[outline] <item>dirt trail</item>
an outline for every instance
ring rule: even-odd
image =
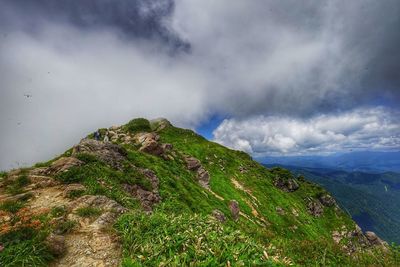
[[[64,234],[64,253],[59,258],[52,262],[50,266],[75,267],[90,267],[119,266],[121,255],[121,249],[117,237],[112,231],[112,225],[119,214],[126,210],[114,201],[104,196],[83,196],[74,200],[66,197],[65,191],[68,190],[68,186],[57,183],[53,178],[45,176],[31,175],[29,177],[32,183],[26,187],[27,193],[32,194],[26,205],[29,210],[33,212],[46,209],[50,211],[53,207],[64,207],[67,213],[56,220],[65,220],[75,221],[75,227],[70,233]],[[82,207],[94,207],[100,209],[101,213],[99,216],[90,218],[83,218],[76,215],[76,210]],[[0,188],[0,201],[17,199],[19,196],[11,196],[6,193],[4,188]]]

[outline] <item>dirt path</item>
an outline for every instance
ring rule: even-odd
[[[63,221],[71,221],[75,222],[75,226],[71,232],[60,235],[55,234],[63,240],[64,253],[59,258],[52,262],[50,266],[75,267],[90,267],[119,266],[121,255],[121,248],[117,238],[112,230],[112,226],[119,214],[125,212],[124,208],[114,201],[104,196],[83,196],[74,200],[67,197],[66,192],[70,186],[60,184],[50,177],[34,175],[29,176],[32,183],[25,188],[24,194],[28,193],[32,195],[25,206],[32,212],[43,210],[51,211],[52,208],[59,207],[63,207],[67,212],[54,220]],[[76,210],[83,207],[93,207],[102,211],[98,216],[87,218],[80,217],[76,214]],[[0,188],[0,201],[17,199],[19,196],[11,196],[6,193],[3,188]]]

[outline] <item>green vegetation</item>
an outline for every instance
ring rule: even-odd
[[[6,191],[10,194],[15,195],[19,194],[23,192],[23,188],[29,184],[30,184],[30,181],[27,175],[25,174],[21,174],[18,178],[12,181],[13,180],[7,180],[4,182],[6,186]]]
[[[24,203],[20,201],[16,201],[8,200],[9,201],[5,201],[1,203],[0,204],[0,210],[2,210],[8,212],[15,213],[21,209],[23,206],[24,208]]]
[[[73,220],[65,220],[58,222],[54,227],[53,229],[55,233],[60,234],[65,234],[69,233],[74,229],[77,224],[77,222]]]
[[[50,213],[52,217],[59,217],[65,215],[67,211],[65,206],[57,206],[52,208]]]
[[[141,132],[146,132],[151,131],[150,123],[147,119],[141,118],[136,118],[127,123],[124,127],[127,130],[132,133]]]
[[[77,209],[76,212],[77,215],[83,217],[94,217],[98,216],[102,213],[101,209],[93,207],[84,207]]]
[[[264,253],[267,249],[263,246],[241,232],[230,227],[223,226],[214,219],[206,216],[185,213],[180,215],[158,212],[149,216],[139,212],[121,216],[116,226],[123,239],[124,251],[125,259],[122,265],[127,266],[219,266],[229,262],[234,266],[253,266],[257,265],[272,266],[272,263],[265,258]]]
[[[0,254],[0,265],[3,266],[15,267],[28,266],[47,266],[48,264],[54,257],[49,250],[44,241],[46,235],[44,232],[38,231],[28,228],[24,228],[9,233],[5,235],[0,235],[0,242],[4,247],[3,251]]]
[[[168,157],[156,156],[139,151],[136,143],[119,143],[126,151],[127,156],[118,169],[113,168],[95,156],[82,153],[75,156],[85,163],[58,174],[55,178],[64,184],[81,183],[87,190],[73,193],[68,197],[74,198],[82,194],[105,195],[131,210],[116,221],[115,228],[120,236],[123,247],[122,266],[278,266],[292,263],[296,266],[399,266],[399,248],[395,246],[385,254],[379,249],[368,251],[354,244],[349,234],[337,244],[333,241],[332,235],[333,231],[345,231],[350,234],[357,226],[346,213],[335,207],[321,206],[322,214],[318,217],[313,216],[308,209],[307,204],[327,192],[322,188],[304,178],[296,178],[287,170],[279,168],[269,170],[252,160],[250,156],[242,152],[231,150],[207,140],[191,131],[169,126],[157,132],[160,136],[159,143],[172,145],[172,150],[168,150]],[[151,183],[143,173],[143,169],[152,170],[159,179],[158,192],[163,202],[157,204],[151,214],[141,213],[140,202],[124,189],[128,185],[136,185],[145,190],[153,190]],[[199,184],[196,172],[188,170],[185,160],[186,156],[196,157],[210,176],[209,190]],[[121,128],[124,133],[132,135],[137,132],[150,131],[150,122],[144,119],[134,119]],[[277,176],[283,179],[295,179],[300,187],[289,193],[277,188],[274,184]],[[70,232],[76,225],[75,221],[62,220],[50,228],[57,233],[62,234]],[[78,208],[76,214],[83,217],[93,217],[101,214],[101,210],[95,207]],[[241,214],[237,221],[233,220],[229,206],[233,199],[239,203]],[[66,217],[65,207],[55,207],[50,212],[51,217]],[[223,224],[211,216],[216,209],[227,218]],[[17,212],[21,207],[9,205],[4,210]],[[349,256],[348,249],[354,246],[358,251]],[[47,262],[48,254],[43,253],[43,262]]]

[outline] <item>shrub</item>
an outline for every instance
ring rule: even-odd
[[[24,205],[22,202],[18,201],[14,201],[8,200],[9,201],[4,201],[4,202],[0,204],[0,210],[2,210],[8,212],[15,213],[19,211]]]
[[[66,220],[64,221],[58,222],[53,228],[55,233],[58,234],[65,234],[69,233],[74,229],[77,224],[77,222],[72,220]]]
[[[6,190],[7,192],[13,195],[19,194],[23,192],[23,187],[24,187],[29,184],[30,184],[30,180],[26,174],[22,174],[24,175],[21,175],[15,180],[11,182],[7,185]]]
[[[86,153],[80,153],[74,156],[76,157],[76,158],[86,163],[88,163],[97,162],[98,160],[96,156],[94,155],[93,155]]]
[[[76,210],[76,214],[82,217],[93,217],[98,216],[102,213],[101,209],[93,207],[84,207]]]
[[[147,132],[151,131],[150,122],[146,119],[142,118],[138,118],[132,120],[125,125],[125,128],[129,131],[133,133],[140,132]]]

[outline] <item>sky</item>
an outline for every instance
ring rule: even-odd
[[[396,0],[310,1],[283,0],[279,1],[180,0],[0,0],[0,170],[50,159],[77,143],[82,137],[98,128],[122,124],[136,117],[156,118],[165,117],[177,126],[194,129],[209,139],[230,147],[248,152],[254,156],[324,154],[352,150],[400,150],[400,2]]]

